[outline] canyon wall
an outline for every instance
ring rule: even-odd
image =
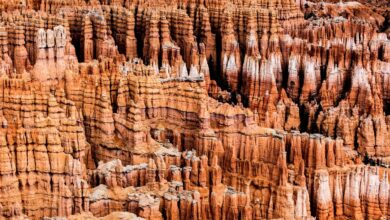
[[[390,155],[390,45],[386,5],[377,1],[372,3],[342,2],[331,3],[288,0],[188,0],[178,1],[154,0],[42,0],[0,1],[0,218],[14,219],[201,219],[386,219],[390,217],[389,175]]]

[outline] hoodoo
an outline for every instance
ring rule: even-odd
[[[0,0],[0,219],[110,219],[189,220],[332,219],[381,220],[390,219],[390,5],[388,0],[363,1],[312,0],[87,0]]]

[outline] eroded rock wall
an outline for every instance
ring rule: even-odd
[[[321,3],[294,1],[264,0],[144,1],[121,0],[109,1],[88,1],[28,0],[17,3],[13,1],[0,2],[0,216],[9,219],[27,218],[34,219],[64,217],[71,219],[99,218],[110,219],[383,219],[389,218],[390,106],[390,40],[383,30],[387,21],[377,7],[356,2],[334,3]]]

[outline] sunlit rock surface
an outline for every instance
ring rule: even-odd
[[[385,1],[368,1],[232,0],[169,1],[165,0],[22,0],[0,0],[0,219],[171,219],[219,220],[232,219],[369,219],[382,220],[390,218],[390,52],[389,3]]]

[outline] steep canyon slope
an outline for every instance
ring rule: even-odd
[[[356,2],[284,0],[17,0],[0,0],[0,219],[171,219],[219,220],[232,219],[390,219],[390,187],[389,183],[390,149],[390,7],[387,1]]]

